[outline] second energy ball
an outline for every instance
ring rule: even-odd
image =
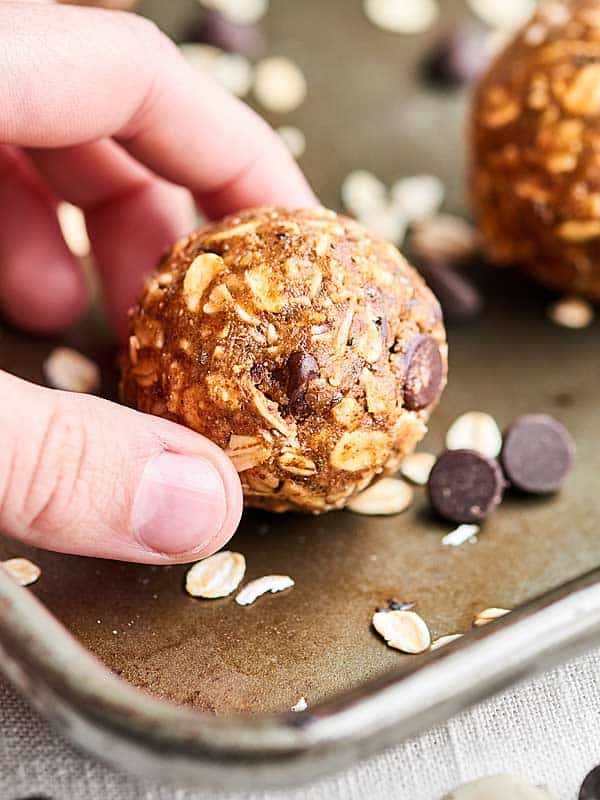
[[[554,288],[583,294],[600,300],[600,157],[600,0],[566,0],[541,3],[535,15],[494,62],[475,92],[472,123],[472,193],[474,209],[488,254],[494,262],[523,264],[540,282]]]

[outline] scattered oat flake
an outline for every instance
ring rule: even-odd
[[[89,254],[90,250],[90,243],[87,232],[84,215],[81,209],[67,202],[60,202],[57,208],[57,216],[63,237],[68,247],[72,253],[79,257],[83,257]]]
[[[547,311],[547,315],[550,320],[557,325],[573,329],[581,329],[589,326],[594,321],[594,310],[590,303],[583,299],[575,296],[567,296],[562,298],[550,305]]]
[[[266,13],[269,6],[269,0],[197,0],[203,5],[217,10],[231,21],[239,25],[251,25],[259,22]]]
[[[222,85],[231,92],[238,97],[244,97],[249,91],[252,85],[253,75],[252,67],[248,59],[244,56],[237,53],[229,53],[223,52],[210,62],[209,69],[212,76]]]
[[[373,210],[385,207],[387,191],[385,185],[373,174],[366,170],[358,169],[348,174],[342,183],[341,196],[345,209],[352,214],[360,218]]]
[[[251,604],[259,597],[266,593],[277,593],[294,586],[295,582],[292,578],[286,575],[267,575],[249,582],[238,594],[235,599],[236,603],[243,606]]]
[[[485,412],[471,411],[459,416],[452,424],[446,433],[446,445],[449,450],[469,449],[477,452],[489,458],[496,458],[500,453],[502,446],[502,435],[494,418]]]
[[[490,607],[478,613],[473,622],[474,627],[481,627],[511,612],[510,609],[506,609],[493,607]]]
[[[377,27],[388,32],[404,34],[415,34],[424,32],[430,28],[438,16],[439,8],[436,0],[364,0],[364,12],[368,20]]]
[[[509,29],[514,29],[525,23],[535,10],[536,0],[468,0],[468,4],[475,15],[492,28]]]
[[[1,563],[4,568],[20,586],[27,586],[32,584],[38,580],[41,574],[41,568],[29,560],[25,558],[16,557],[2,562]]]
[[[405,219],[410,223],[423,220],[437,213],[444,199],[445,190],[442,182],[437,176],[429,175],[419,175],[400,179],[391,188],[391,200],[394,208],[401,212]]]
[[[242,554],[230,551],[222,551],[196,563],[187,571],[185,589],[191,596],[209,599],[220,598],[230,595],[240,584],[244,576],[246,568],[246,560]]]
[[[411,454],[405,458],[401,465],[400,470],[403,476],[415,484],[420,485],[426,485],[432,468],[436,460],[436,455],[425,452],[418,452]]]
[[[411,654],[422,653],[430,647],[431,639],[429,630],[424,620],[415,611],[376,611],[372,618],[373,627],[385,640],[389,647]]]
[[[306,80],[303,73],[297,65],[287,58],[274,56],[263,59],[256,66],[253,90],[257,99],[267,110],[278,113],[288,113],[300,106],[306,97],[307,87]]]
[[[291,708],[291,711],[296,712],[300,712],[304,711],[308,708],[308,704],[303,695]]]
[[[295,159],[299,159],[304,154],[306,147],[306,138],[303,132],[298,128],[294,126],[280,126],[277,130],[277,132],[292,155]]]
[[[462,637],[464,634],[459,633],[457,634],[451,634],[442,636],[432,642],[430,649],[433,651],[438,649]]]
[[[474,524],[461,524],[455,529],[443,537],[440,543],[445,546],[459,546],[473,539],[480,530],[479,526]]]
[[[388,204],[380,208],[374,208],[366,212],[359,216],[359,220],[367,229],[372,235],[399,246],[403,243],[406,234],[407,222],[401,212]]]
[[[487,800],[553,800],[553,796],[545,788],[534,786],[521,777],[509,774],[498,774],[481,778],[464,784],[454,789],[450,793],[446,794],[442,800]]]
[[[471,224],[462,218],[451,214],[437,214],[414,225],[411,235],[411,247],[416,256],[429,261],[440,261],[446,263],[454,263],[468,260],[473,257],[477,250],[479,242],[477,231]]]
[[[347,508],[354,513],[366,515],[391,515],[401,513],[409,507],[413,499],[413,490],[407,483],[402,480],[394,478],[382,478],[349,501]]]
[[[100,384],[100,371],[97,364],[76,350],[68,347],[58,347],[51,352],[44,362],[43,367],[46,378],[51,386],[58,389],[70,391],[88,393],[96,391]]]

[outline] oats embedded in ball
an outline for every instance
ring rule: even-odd
[[[472,188],[474,209],[491,259],[500,263],[521,263],[545,285],[600,299],[600,0],[543,1],[531,21],[496,59],[476,91],[473,108],[473,143]]]
[[[426,432],[426,420],[440,396],[446,377],[446,342],[438,303],[418,275],[393,246],[371,236],[358,224],[323,208],[291,212],[280,209],[251,210],[198,230],[175,245],[146,284],[141,299],[132,312],[129,354],[124,360],[121,388],[123,398],[139,409],[180,422],[212,439],[228,452],[240,474],[247,505],[278,511],[295,510],[318,512],[341,507],[379,473],[395,470]]]

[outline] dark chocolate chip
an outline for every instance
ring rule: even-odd
[[[414,602],[410,602],[400,601],[394,598],[390,598],[388,601],[388,608],[393,611],[406,611],[414,608],[415,604]]]
[[[478,289],[469,282],[449,265],[431,261],[421,263],[419,270],[426,282],[437,297],[442,308],[446,320],[457,322],[467,321],[476,318],[481,312],[483,308],[483,299]]]
[[[319,367],[317,361],[312,354],[296,351],[289,356],[286,367],[287,373],[287,394],[290,408],[293,414],[298,415],[303,415],[309,412],[306,402],[306,392],[308,384],[311,380],[319,376]]]
[[[597,766],[588,773],[583,782],[579,791],[578,800],[600,800],[600,766]]]
[[[263,39],[259,29],[256,25],[242,25],[234,22],[216,9],[206,9],[203,14],[199,25],[188,32],[187,41],[193,41],[208,44],[229,52],[236,53],[249,57],[255,57],[262,52],[264,45]]]
[[[406,374],[404,386],[404,406],[410,410],[420,410],[432,404],[438,397],[443,375],[443,361],[437,343],[431,336],[422,334],[414,338],[409,346],[406,361]]]
[[[446,34],[439,40],[423,63],[423,69],[426,79],[435,86],[448,87],[459,87],[474,81],[483,73],[489,61],[489,50],[485,30],[481,27],[470,23],[456,28]]]
[[[551,416],[543,414],[531,414],[518,417],[505,432],[501,461],[508,480],[518,489],[533,494],[545,494],[556,492],[571,468],[574,452],[574,446],[571,438],[564,426]]]
[[[427,486],[430,502],[435,511],[444,518],[457,523],[477,523],[484,519],[501,502],[505,483],[499,464],[493,459],[488,458],[472,450],[446,450],[437,460],[431,471]]]

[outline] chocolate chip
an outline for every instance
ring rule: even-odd
[[[408,351],[406,360],[407,364],[404,388],[404,406],[410,410],[419,410],[428,406],[437,399],[442,381],[443,371],[443,362],[438,346],[434,339],[428,335],[419,335],[411,341]]]
[[[242,25],[234,22],[215,9],[205,9],[200,23],[188,32],[187,40],[211,45],[232,53],[237,53],[249,57],[255,57],[261,53],[264,47],[264,43],[259,28],[254,25]]]
[[[461,26],[445,34],[433,48],[423,64],[424,75],[429,82],[437,86],[446,87],[453,86],[458,87],[472,82],[478,78],[485,69],[489,61],[489,52],[487,44],[486,32],[482,27],[470,24]]]
[[[476,288],[449,265],[438,262],[429,261],[421,263],[419,271],[440,302],[446,320],[457,322],[467,321],[476,318],[481,312],[483,308],[483,302],[481,294]]]
[[[496,461],[471,450],[446,450],[437,460],[431,471],[427,486],[430,502],[435,511],[444,518],[457,523],[475,523],[481,521],[499,504],[502,499],[505,482],[499,465]]]
[[[532,414],[519,417],[511,425],[505,433],[501,459],[507,478],[517,488],[533,494],[545,494],[555,492],[560,486],[570,469],[573,461],[574,446],[568,431],[552,416],[541,414]]]
[[[597,766],[588,773],[583,782],[578,795],[578,800],[600,800],[600,766]]]
[[[311,354],[297,351],[289,356],[286,367],[287,373],[287,394],[291,411],[297,416],[306,414],[309,410],[306,403],[306,392],[309,381],[319,376],[319,367],[317,361]]]

